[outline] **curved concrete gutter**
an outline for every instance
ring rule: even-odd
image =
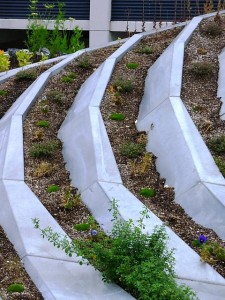
[[[0,201],[0,223],[12,243],[24,264],[26,270],[33,281],[46,300],[82,300],[116,300],[130,300],[134,298],[115,284],[105,284],[102,280],[102,275],[91,266],[87,265],[80,266],[79,259],[75,254],[71,259],[64,253],[42,238],[39,232],[33,228],[32,218],[39,218],[43,227],[49,226],[64,236],[65,233],[54,219],[49,213],[30,189],[24,182],[23,124],[23,120],[27,112],[44,87],[52,76],[61,70],[74,59],[79,57],[83,53],[94,49],[86,49],[69,56],[65,59],[42,74],[17,100],[0,121]]]
[[[156,165],[161,177],[166,179],[166,184],[175,188],[175,199],[196,222],[206,227],[211,228],[223,239],[225,239],[225,180],[216,165],[213,158],[188,113],[181,99],[181,89],[184,49],[194,30],[203,19],[216,15],[212,14],[194,18],[186,27],[181,34],[168,48],[149,70],[145,85],[145,91],[140,108],[137,124],[138,130],[148,132],[148,141],[147,150],[154,153],[157,158]]]
[[[106,131],[99,107],[103,97],[107,84],[110,79],[115,63],[128,51],[138,43],[145,34],[139,34],[134,36],[103,63],[89,78],[81,88],[68,114],[59,131],[58,135],[63,143],[63,153],[67,169],[69,170],[72,182],[78,188],[81,193],[82,199],[104,230],[109,232],[112,228],[112,216],[109,210],[111,206],[112,199],[117,199],[120,216],[125,220],[133,219],[135,223],[140,217],[139,212],[143,210],[143,204],[131,193],[123,186],[122,182]],[[186,283],[197,292],[199,299],[208,300],[225,299],[225,280],[209,265],[201,262],[199,256],[173,232],[170,228],[166,227],[169,238],[168,246],[175,249],[175,257],[176,261],[175,270],[177,274],[179,283]],[[149,210],[150,219],[145,221],[146,226],[145,231],[151,233],[155,225],[162,225],[161,220]],[[180,77],[177,82],[174,78],[174,94],[179,90],[178,83],[179,85]],[[183,31],[178,38],[184,38]],[[172,71],[176,73],[176,69],[174,67]],[[182,74],[179,69],[177,73]],[[173,45],[168,48],[173,49]],[[190,31],[190,25],[187,30]]]

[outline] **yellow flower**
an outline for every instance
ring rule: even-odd
[[[0,50],[0,55],[3,55],[4,54],[4,50]]]

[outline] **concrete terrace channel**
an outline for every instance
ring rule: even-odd
[[[17,100],[0,121],[0,187],[1,199],[0,223],[19,255],[28,273],[45,299],[85,300],[94,299],[105,300],[135,299],[115,284],[104,284],[99,272],[89,265],[80,266],[78,256],[69,257],[42,238],[39,233],[33,229],[32,218],[39,218],[43,227],[49,226],[59,233],[65,233],[24,182],[23,133],[22,123],[28,110],[47,83],[49,78],[61,70],[85,51],[91,51],[95,49],[86,49],[66,57],[39,77]],[[222,197],[225,193],[225,180],[219,172],[209,152],[180,99],[181,84],[184,49],[193,32],[203,18],[209,18],[212,14],[193,19],[149,70],[145,91],[136,128],[150,132],[152,123],[156,123],[161,137],[169,135],[164,126],[169,121],[174,131],[181,131],[179,143],[165,156],[161,150],[158,132],[152,134],[146,150],[157,152],[159,171],[176,190],[176,201],[185,206],[185,193],[191,193],[192,202],[187,208],[189,215],[199,223],[214,229],[221,238],[225,239],[225,201]],[[131,219],[135,221],[139,219],[143,204],[129,191],[123,185],[103,122],[99,107],[108,83],[116,63],[149,32],[135,35],[129,39],[104,62],[89,78],[82,86],[59,131],[58,135],[64,145],[63,154],[73,183],[79,190],[84,202],[105,231],[111,231],[112,225],[109,209],[113,198],[118,199],[118,209],[122,218],[126,220]],[[225,299],[225,280],[208,264],[200,262],[200,257],[170,229],[165,227],[169,237],[168,246],[176,249],[174,255],[176,260],[175,271],[178,277],[177,281],[188,285],[196,291],[199,298],[203,300]],[[174,155],[178,158],[187,158],[186,164],[191,164],[195,170],[194,175],[187,174],[187,169],[174,169]],[[145,221],[145,231],[151,233],[155,225],[161,225],[162,221],[149,210],[150,219]],[[162,74],[165,88],[157,95],[152,85],[157,85]],[[158,124],[156,114],[164,114],[165,124]],[[196,146],[200,147],[202,160],[196,154]],[[201,213],[196,213],[197,202],[201,207]],[[208,216],[203,210],[204,206],[212,213]],[[168,67],[160,73],[161,66],[165,66],[165,62]],[[7,79],[5,75],[0,77],[0,81]],[[203,168],[206,159],[208,168]],[[154,92],[154,101],[150,98]],[[168,141],[167,148],[172,148]],[[203,205],[204,198],[208,202]],[[74,133],[71,137],[71,128]],[[79,140],[82,135],[82,144]],[[179,182],[175,184],[178,176]]]

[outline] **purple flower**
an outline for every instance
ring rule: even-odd
[[[202,234],[198,237],[198,242],[201,244],[205,244],[203,243],[207,242],[207,237]]]
[[[93,229],[91,231],[91,235],[94,236],[96,236],[98,234],[97,230]]]

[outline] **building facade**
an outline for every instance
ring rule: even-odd
[[[99,46],[118,37],[124,37],[134,32],[148,31],[156,27],[166,26],[169,23],[181,22],[190,19],[195,16],[211,10],[217,10],[219,2],[223,7],[225,1],[211,0],[64,0],[66,12],[66,16],[69,20],[65,22],[66,29],[71,30],[74,26],[78,26],[83,30],[89,32],[89,46]],[[31,0],[0,0],[0,29],[15,29],[23,30],[27,28],[30,11],[29,6]],[[51,3],[58,3],[56,1],[37,0],[37,5],[38,11],[45,16],[46,10],[45,5]],[[52,10],[53,15],[57,16],[57,4]],[[52,29],[52,22],[48,22],[49,29]]]

